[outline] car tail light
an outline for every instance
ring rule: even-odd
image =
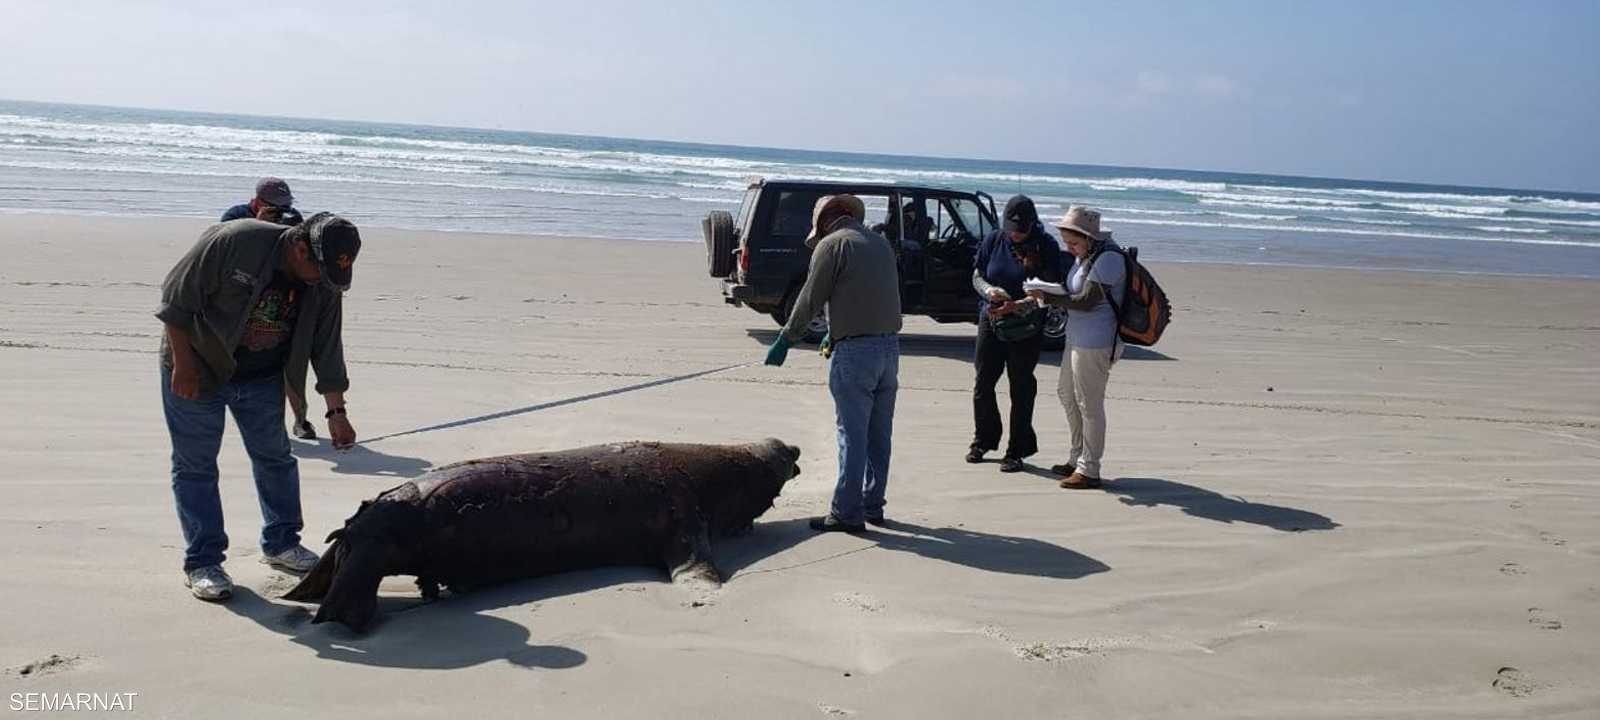
[[[738,265],[740,282],[742,282],[750,267],[750,255],[747,247],[741,246],[737,251],[739,255]]]

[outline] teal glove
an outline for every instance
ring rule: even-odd
[[[824,335],[819,346],[819,351],[823,358],[827,359],[830,358],[833,350],[831,337],[831,333],[829,333]]]
[[[791,348],[792,344],[781,332],[773,342],[765,359],[765,364],[771,366],[780,366],[784,363],[789,349]]]

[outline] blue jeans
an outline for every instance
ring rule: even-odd
[[[835,401],[839,452],[839,473],[830,513],[842,523],[861,524],[866,516],[882,516],[890,465],[893,417],[898,385],[899,343],[896,335],[848,338],[835,344],[829,369],[829,386]]]
[[[284,390],[281,375],[251,382],[227,383],[219,390],[192,401],[177,397],[171,390],[170,369],[160,372],[164,412],[172,445],[172,486],[178,517],[186,544],[184,570],[223,563],[228,545],[218,484],[217,459],[224,431],[224,409],[230,410],[250,458],[264,525],[260,541],[263,551],[274,555],[299,545],[302,526],[298,469],[284,425]]]

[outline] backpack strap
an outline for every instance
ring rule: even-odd
[[[1125,300],[1131,289],[1131,280],[1133,269],[1130,262],[1130,253],[1119,247],[1111,247],[1102,241],[1099,248],[1091,255],[1089,273],[1093,270],[1093,262],[1106,252],[1114,252],[1122,256],[1124,263],[1124,278],[1122,282],[1122,287]],[[1107,303],[1111,306],[1114,316],[1111,351],[1111,363],[1114,364],[1117,358],[1116,350],[1120,340],[1121,317],[1122,311],[1121,305],[1116,301],[1114,292],[1107,292],[1106,297]]]

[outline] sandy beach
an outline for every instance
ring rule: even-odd
[[[230,426],[220,461],[236,595],[227,605],[202,604],[185,590],[158,389],[159,281],[206,225],[200,220],[0,215],[0,447],[5,455],[0,512],[0,684],[11,712],[28,693],[133,693],[136,717],[812,717],[1597,718],[1600,701],[1600,282],[1495,276],[1152,263],[1176,305],[1174,324],[1157,349],[1131,352],[1112,372],[1104,492],[1064,492],[1045,471],[1011,475],[961,462],[971,431],[972,327],[907,318],[887,531],[816,536],[804,520],[825,511],[835,466],[834,421],[824,359],[801,347],[778,369],[758,364],[776,329],[770,318],[724,304],[697,244],[412,232],[369,227],[344,316],[351,420],[367,443],[345,453],[298,440],[307,545],[313,549],[364,500],[433,466],[475,457],[635,439],[733,443],[773,436],[803,448],[802,472],[750,536],[717,544],[716,561],[729,581],[710,595],[674,587],[652,568],[612,568],[521,582],[423,605],[406,577],[384,582],[384,620],[365,636],[309,622],[308,607],[277,599],[295,581],[257,562],[260,519],[244,451]],[[1057,355],[1040,364],[1039,469],[1064,460],[1067,422],[1054,396]],[[460,422],[516,408],[527,412],[479,422]]]

